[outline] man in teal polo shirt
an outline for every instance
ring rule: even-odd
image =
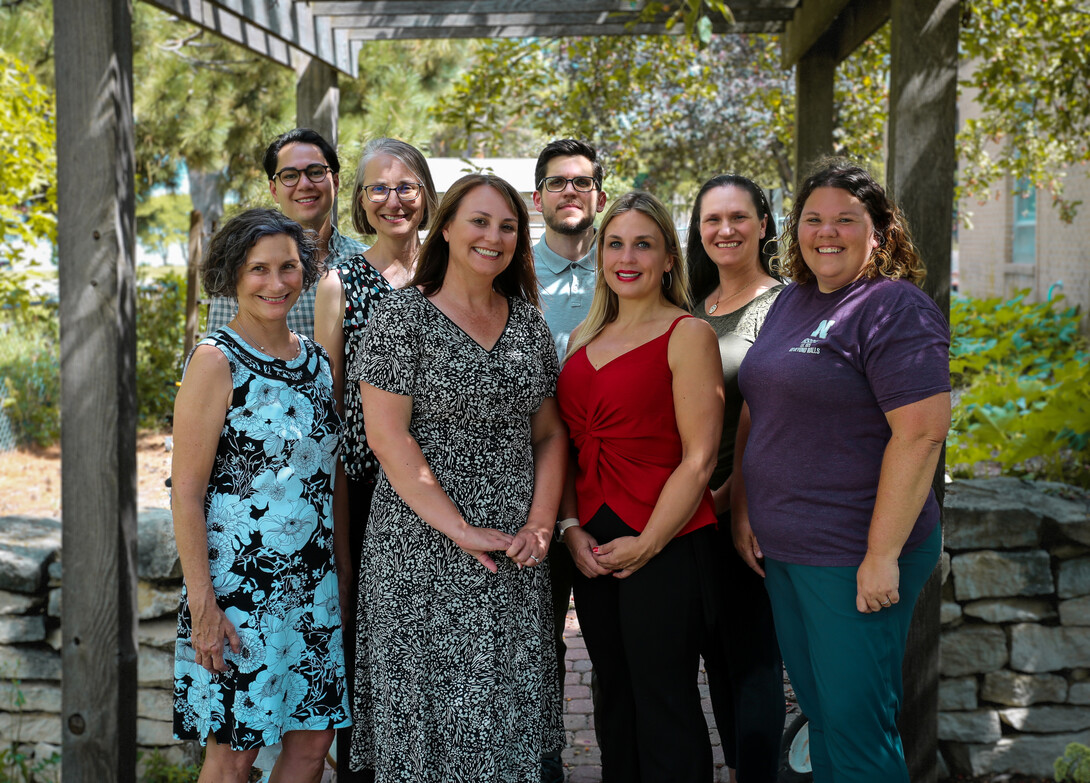
[[[585,317],[593,296],[595,281],[595,216],[605,208],[606,195],[602,190],[603,171],[594,148],[583,142],[571,139],[551,141],[541,152],[536,163],[534,205],[542,213],[546,227],[544,235],[534,247],[535,270],[542,289],[541,298],[543,312],[554,339],[559,357],[563,362],[570,333]],[[550,550],[556,648],[561,695],[564,689],[566,647],[562,636],[571,594],[574,565],[566,546],[557,543]],[[542,758],[542,783],[562,783],[565,774],[558,754]],[[577,520],[561,520],[558,524],[558,537],[562,538],[564,530]]]

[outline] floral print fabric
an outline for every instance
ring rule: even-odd
[[[500,570],[495,575],[416,515],[397,494],[381,469],[364,538],[360,581],[352,765],[375,769],[377,783],[540,783],[540,757],[563,746],[547,564],[521,570],[501,552],[492,554]],[[492,350],[483,349],[414,288],[391,293],[376,307],[348,377],[412,399],[411,432],[441,486],[471,524],[516,533],[526,522],[535,485],[529,420],[545,398],[554,396],[558,365],[553,341],[540,313],[523,300],[510,298],[508,324]]]
[[[338,589],[332,549],[332,479],[342,428],[334,405],[328,355],[316,344],[300,335],[300,356],[285,362],[255,351],[226,326],[200,343],[218,348],[228,358],[234,389],[214,463],[205,508],[210,569],[217,600],[238,633],[243,646],[239,653],[226,649],[227,672],[214,674],[196,664],[191,642],[191,620],[185,587],[180,604],[174,678],[174,736],[206,742],[209,733],[238,751],[278,743],[286,731],[338,728],[349,725]]]

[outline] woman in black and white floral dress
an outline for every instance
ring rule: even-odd
[[[348,379],[360,382],[368,440],[382,467],[365,536],[361,572],[352,766],[375,769],[377,783],[449,783],[453,781],[538,783],[541,754],[561,748],[563,738],[551,627],[549,575],[545,562],[563,482],[568,439],[555,402],[557,359],[548,328],[539,312],[526,208],[509,184],[490,175],[471,175],[456,182],[441,203],[410,288],[390,294],[375,310]]]

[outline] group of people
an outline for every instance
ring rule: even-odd
[[[696,680],[701,656],[731,778],[744,783],[774,782],[784,718],[783,665],[809,720],[815,781],[909,781],[896,724],[901,699],[901,660],[915,599],[938,559],[941,535],[931,481],[949,422],[948,327],[941,311],[916,285],[925,274],[899,209],[865,170],[845,160],[824,161],[802,185],[780,235],[765,191],[742,175],[716,175],[696,196],[684,250],[668,209],[646,191],[623,194],[608,205],[596,149],[572,138],[551,142],[537,158],[533,203],[545,221],[544,236],[532,244],[527,206],[513,186],[491,174],[467,174],[438,199],[425,156],[405,142],[382,137],[365,145],[351,187],[351,222],[369,248],[341,235],[331,222],[341,169],[335,150],[316,132],[298,128],[272,142],[263,161],[278,210],[250,209],[229,220],[211,241],[201,278],[212,300],[206,337],[190,355],[176,402],[172,503],[184,577],[175,668],[174,733],[207,746],[200,781],[245,781],[261,746],[283,743],[271,782],[318,781],[336,735],[339,781],[548,783],[562,779],[563,620],[572,596],[592,663],[595,725],[606,783],[705,783],[712,779],[712,753]]]

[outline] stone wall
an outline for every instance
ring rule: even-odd
[[[955,482],[949,485],[945,503],[945,540],[938,729],[941,750],[951,772],[978,775],[1009,772],[1051,778],[1054,761],[1071,741],[1090,745],[1090,496],[1065,485],[998,478]]]
[[[61,738],[61,524],[58,520],[8,517],[0,518],[0,742],[5,746],[12,742],[20,742],[38,758],[47,758],[54,752],[60,753]],[[159,750],[169,761],[190,763],[198,759],[196,743],[179,743],[172,738],[173,659],[177,608],[181,585],[181,571],[174,543],[171,515],[167,510],[144,510],[138,515],[139,683],[137,710],[137,738],[141,751]]]

